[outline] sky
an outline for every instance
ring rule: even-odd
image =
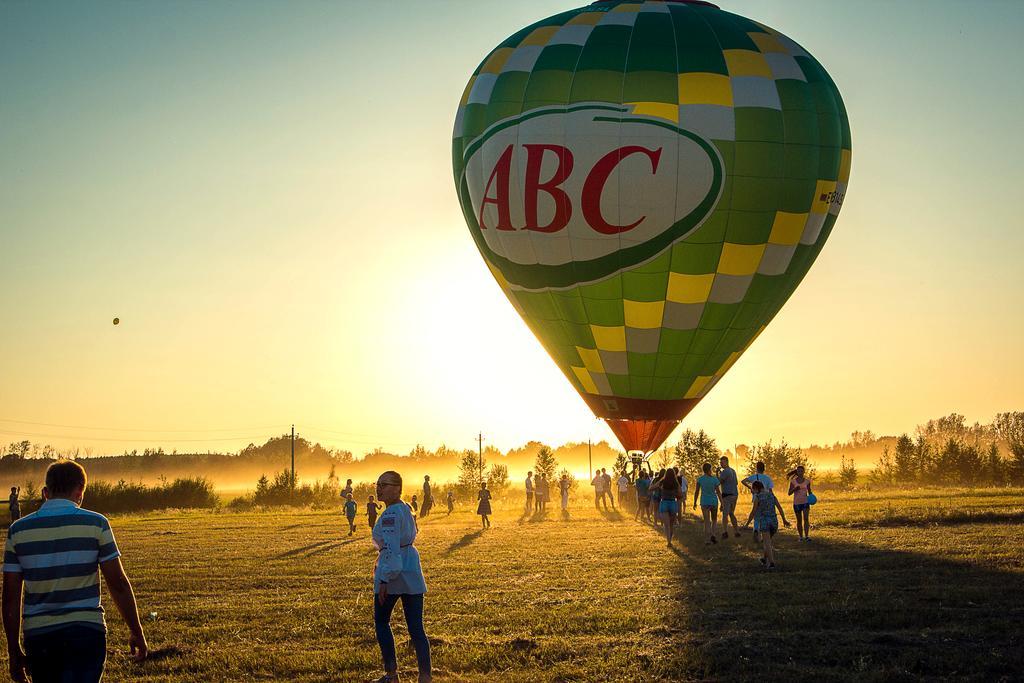
[[[494,283],[464,224],[452,181],[450,143],[455,111],[468,78],[489,50],[519,28],[576,5],[548,0],[354,3],[352,2],[0,2],[0,431],[0,444],[25,439],[99,454],[146,448],[232,451],[295,426],[301,436],[359,454],[377,447],[404,453],[416,444],[476,447],[478,435],[503,451],[532,439],[553,443],[614,438],[589,412]],[[826,67],[844,97],[852,129],[853,166],[843,212],[815,266],[779,315],[682,426],[707,429],[724,446],[783,438],[804,445],[844,440],[855,429],[891,435],[952,411],[986,423],[998,412],[1024,409],[1024,267],[1024,223],[1020,211],[1024,88],[1015,85],[1024,62],[1015,47],[1024,28],[1024,2],[736,0],[720,6],[774,27],[798,41]]]

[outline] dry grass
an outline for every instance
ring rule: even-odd
[[[813,510],[821,523],[811,544],[798,544],[791,529],[778,536],[780,570],[770,575],[760,571],[749,535],[706,548],[691,522],[684,526],[676,551],[669,550],[653,530],[628,519],[577,506],[566,520],[554,509],[542,520],[499,509],[492,530],[479,532],[478,518],[468,512],[428,517],[418,540],[429,584],[426,618],[438,681],[601,681],[777,678],[883,680],[951,677],[992,680],[1016,678],[1024,661],[1017,639],[1024,630],[1024,559],[1017,516],[1024,507],[1024,496],[982,491],[930,496],[877,494],[830,496]],[[339,514],[319,512],[235,513],[225,511],[163,514],[112,519],[144,615],[155,657],[138,667],[125,656],[125,628],[108,603],[110,636],[109,679],[156,681],[363,681],[379,674],[379,656],[373,635],[369,577],[374,557],[365,526],[350,540]],[[414,658],[399,617],[394,620],[402,672],[414,678]],[[955,518],[953,508],[966,511],[975,518]]]

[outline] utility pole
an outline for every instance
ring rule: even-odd
[[[295,429],[293,424],[291,428],[291,485],[292,491],[294,491],[296,482],[295,475]]]
[[[482,431],[478,435],[478,448],[479,460],[480,480],[484,481],[483,465],[482,452]]]
[[[588,438],[588,467],[589,479],[591,480],[593,479],[592,466],[592,450],[591,439]]]

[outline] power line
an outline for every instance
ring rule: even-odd
[[[0,418],[0,422],[28,425],[72,429],[81,429],[101,431],[134,432],[177,433],[188,433],[256,431],[261,431],[273,429],[285,429],[289,426],[285,424],[264,426],[229,428],[203,429],[191,429],[187,430],[173,429],[124,428],[75,425],[67,425],[50,423],[34,422]]]
[[[89,441],[103,441],[137,443],[150,443],[154,442],[167,443],[181,443],[241,441],[252,440],[252,436],[221,437],[213,438],[185,439],[166,439],[150,437],[135,439],[108,437],[92,437],[69,435],[46,434],[5,430],[0,430],[0,434],[12,436],[27,436],[39,438],[58,439],[76,441],[80,440]]]

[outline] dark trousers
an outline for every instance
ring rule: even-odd
[[[422,673],[429,673],[431,669],[430,647],[423,625],[424,594],[405,594],[399,595],[389,594],[383,603],[374,595],[374,622],[377,640],[381,650],[385,671],[392,672],[397,670],[397,663],[394,636],[390,624],[390,619],[397,601],[401,599],[407,628],[416,653],[418,669]]]
[[[33,683],[98,683],[102,678],[106,653],[106,637],[104,632],[98,629],[81,626],[71,626],[40,635],[25,637],[24,644]]]

